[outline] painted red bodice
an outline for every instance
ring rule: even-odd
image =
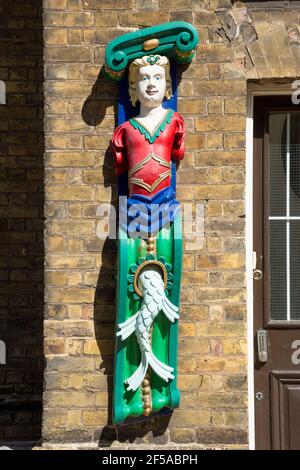
[[[114,133],[111,144],[115,160],[116,174],[119,175],[128,170],[128,175],[129,195],[138,194],[151,197],[166,187],[170,186],[171,166],[171,160],[182,160],[184,156],[184,142],[185,128],[184,121],[180,114],[174,112],[169,123],[168,122],[151,144],[139,129],[134,127],[129,120],[117,127]]]

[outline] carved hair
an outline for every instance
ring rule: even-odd
[[[150,65],[147,59],[152,56],[143,56],[143,57],[135,60],[130,64],[129,71],[129,91],[131,103],[135,105],[138,100],[136,90],[136,79],[138,71],[141,67]],[[170,64],[168,58],[164,56],[156,55],[155,56],[156,59],[155,64],[160,66],[165,69],[166,86],[165,97],[168,99],[170,99],[172,95],[172,85],[170,73]]]

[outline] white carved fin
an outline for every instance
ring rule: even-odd
[[[118,325],[119,330],[116,334],[117,338],[118,337],[120,336],[122,341],[126,339],[135,331],[137,318],[140,312],[139,310],[138,312],[129,318],[129,319],[122,323]]]
[[[174,323],[175,320],[179,319],[178,308],[173,304],[165,297],[164,301],[163,302],[162,309],[164,313],[168,319],[171,323]]]
[[[125,381],[126,384],[128,384],[128,390],[132,390],[135,391],[141,384],[147,372],[148,366],[147,353],[142,353],[142,356],[140,364],[134,373],[126,380]]]
[[[174,369],[171,367],[165,364],[156,358],[152,352],[151,350],[147,355],[147,358],[150,365],[154,372],[166,382],[167,382],[172,379],[174,379],[174,375],[172,373]]]

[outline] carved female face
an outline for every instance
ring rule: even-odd
[[[154,108],[160,105],[164,98],[166,90],[166,84],[165,69],[161,66],[155,64],[153,65],[149,65],[139,68],[137,75],[136,90],[137,96],[140,103],[147,107]]]

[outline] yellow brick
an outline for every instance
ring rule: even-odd
[[[69,374],[68,387],[70,388],[79,389],[77,390],[82,390],[83,388],[84,375],[80,374],[71,374],[70,376]]]
[[[247,341],[245,340],[239,340],[237,339],[233,341],[231,340],[224,340],[223,342],[223,346],[224,354],[228,355],[241,354],[246,354],[247,352]]]
[[[59,286],[64,286],[68,284],[68,275],[65,273],[54,271],[46,271],[45,274],[45,281],[46,285]]]
[[[224,254],[217,254],[211,255],[201,254],[198,256],[197,263],[198,267],[203,268],[207,268],[212,269],[210,268],[223,269],[242,269],[245,264],[245,258],[243,254],[237,253],[226,253]]]
[[[47,199],[53,201],[91,201],[93,198],[93,188],[86,186],[75,185],[66,187],[65,185],[60,186],[56,185],[57,186],[53,185],[47,188]]]
[[[224,307],[221,305],[213,305],[209,307],[209,317],[210,321],[220,321],[224,320]]]
[[[44,8],[46,9],[50,9],[59,10],[57,9],[65,10],[67,7],[67,0],[45,0],[44,4]]]
[[[67,173],[64,171],[56,171],[48,170],[47,173],[47,184],[52,183],[54,184],[65,183],[67,182]]]
[[[64,114],[66,111],[67,106],[67,102],[63,99],[49,99],[46,106],[48,114]]]
[[[184,320],[189,320],[194,321],[192,320],[199,321],[206,320],[208,317],[208,307],[203,305],[190,305],[186,306],[182,306],[181,309],[181,318],[186,319]]]
[[[67,309],[68,313],[68,318],[71,319],[80,319],[82,318],[83,308],[81,305],[68,305]]]
[[[82,167],[95,165],[94,164],[96,154],[93,152],[68,152],[64,153],[58,152],[48,152],[46,155],[46,161],[48,166],[57,167]]]
[[[75,272],[68,275],[68,285],[71,286],[76,286],[82,284],[82,274],[78,272]]]
[[[181,322],[179,324],[179,335],[182,337],[191,337],[195,336],[195,331],[196,333],[195,325],[192,323]]]
[[[66,149],[68,145],[68,139],[66,136],[58,135],[50,135],[46,136],[46,145],[48,149],[53,149],[53,150],[57,149],[62,150],[62,149]]]
[[[224,168],[222,171],[222,180],[225,182],[243,182],[245,177],[245,173],[244,169],[234,168]]]
[[[125,27],[148,27],[154,25],[163,23],[169,21],[169,12],[160,11],[158,15],[156,11],[152,12],[143,11],[143,13],[139,12],[135,13],[131,11],[130,12],[122,11],[119,16],[119,22],[120,26]]]
[[[223,209],[224,217],[240,217],[244,215],[245,213],[245,205],[244,201],[224,201],[223,205]]]
[[[206,272],[198,271],[185,271],[187,272],[183,272],[182,279],[182,284],[185,286],[195,286],[202,285],[202,286],[207,284],[207,274]]]
[[[225,414],[225,426],[243,427],[247,426],[248,420],[248,415],[247,410],[246,410],[242,412],[238,411],[234,412],[235,411],[227,412]]]
[[[68,212],[70,217],[73,218],[80,218],[81,216],[82,208],[81,204],[68,204]]]
[[[77,253],[83,251],[83,240],[77,239],[71,239],[69,238],[67,242],[68,246],[68,250],[70,253],[73,252]]]
[[[68,32],[68,44],[71,45],[79,45],[83,44],[83,31],[79,29],[70,29]],[[69,70],[70,78],[75,79],[81,78],[81,72],[78,78],[76,75],[76,71],[75,70],[75,75],[73,69],[72,71],[70,66]],[[78,70],[78,65],[77,67],[77,72]]]
[[[222,217],[222,203],[218,201],[209,201],[207,205],[207,216],[210,217]]]
[[[97,135],[85,136],[84,139],[84,146],[86,150],[94,150],[104,149],[106,150],[109,144],[111,139],[111,135],[107,134],[108,135],[103,134],[105,135]]]
[[[194,86],[193,81],[184,79],[184,80],[181,81],[178,86],[178,92],[181,97],[189,98],[194,95]]]
[[[179,346],[180,355],[201,354],[205,354],[209,353],[210,349],[208,340],[204,340],[203,338],[199,339],[200,338],[185,338],[180,337],[178,342]]]
[[[97,410],[94,409],[90,410],[83,410],[83,424],[87,426],[101,426],[106,425],[107,421],[107,411],[105,410]]]
[[[180,398],[180,406],[181,408],[186,410],[187,409],[195,408],[196,400],[196,393],[194,392],[182,392]]]
[[[66,249],[66,242],[64,238],[62,237],[57,237],[53,236],[53,237],[48,236],[46,239],[46,243],[45,244],[47,251],[55,251],[53,252],[65,251]]]
[[[47,318],[50,319],[58,319],[56,320],[62,319],[66,317],[66,312],[67,310],[65,305],[47,305],[45,308],[45,313]]]
[[[51,222],[47,227],[49,233],[58,235],[67,233],[71,237],[76,235],[77,236],[89,235],[94,232],[95,228],[95,224],[93,221],[83,220],[77,221],[79,220],[73,220],[67,221],[65,220],[60,222]]]
[[[213,238],[207,238],[206,240],[207,252],[217,252],[221,251],[222,247],[222,240],[219,238],[215,237]]]
[[[233,96],[244,95],[246,92],[246,80],[215,80],[212,79],[208,80],[198,80],[195,84],[195,94],[201,96],[207,97],[208,96]],[[216,53],[216,51],[225,52],[225,54],[231,54],[232,51],[227,46],[221,49],[219,44],[210,46],[202,43],[202,47],[198,47],[198,54],[201,58],[205,52],[212,52],[212,48],[214,48],[213,52]]]
[[[63,410],[55,411],[46,410],[48,411],[44,413],[43,418],[43,425],[47,428],[52,428],[61,427],[65,426],[67,417],[67,411]]]
[[[245,147],[245,133],[225,133],[224,136],[224,148],[227,149],[241,149]]]
[[[246,98],[244,97],[240,97],[238,98],[234,98],[226,99],[225,102],[225,113],[232,113],[245,114],[246,112]]]
[[[103,28],[108,27],[112,27],[117,26],[118,20],[118,12],[116,11],[110,11],[106,12],[103,11],[99,12],[95,12],[95,26]],[[99,73],[99,67],[98,69],[98,75]]]
[[[82,355],[83,353],[83,340],[79,340],[69,339],[67,342],[67,350],[69,355]]]
[[[194,269],[194,255],[192,254],[183,254],[183,269],[186,270],[190,270]]]
[[[208,104],[208,110],[209,114],[221,114],[223,111],[223,100],[218,98],[210,98],[207,100]]]
[[[81,410],[71,410],[67,412],[67,416],[66,425],[69,426],[81,426],[82,424],[82,414]]]
[[[187,304],[192,304],[194,301],[194,292],[193,288],[189,287],[184,288],[186,289],[181,290],[181,303],[182,305]]]
[[[223,134],[221,133],[209,133],[207,137],[207,147],[210,149],[221,149],[223,146]]]
[[[107,376],[101,373],[97,373],[99,374],[87,374],[84,380],[84,385],[88,391],[101,391],[107,393],[107,386],[108,388],[107,381],[108,381]]]
[[[198,150],[202,148],[206,148],[206,138],[205,134],[189,134],[186,138],[186,148],[189,149],[196,149]]]
[[[96,196],[96,200],[100,202],[111,202],[111,189],[109,188],[99,186],[101,187],[97,188]]]
[[[246,333],[246,326],[244,322],[229,322],[217,323],[214,322],[210,323],[197,323],[197,336],[223,337],[225,336],[230,337],[240,337],[238,336],[244,337]]]
[[[207,387],[202,387],[203,389],[205,388],[209,388],[210,392],[212,391],[221,390],[223,391],[224,389],[224,377],[221,375],[217,375],[213,374],[215,375],[210,376],[209,386]]]
[[[65,346],[65,340],[60,338],[45,338],[44,343],[44,350],[45,354],[54,354],[52,355],[59,354],[64,354],[66,353]]]
[[[245,131],[245,116],[236,116],[228,115],[226,116],[220,116],[214,117],[212,116],[196,119],[196,130],[201,132],[222,131]]]
[[[203,358],[201,357],[197,358],[197,371],[202,372],[210,373],[215,372],[246,372],[246,357],[235,356],[233,360],[232,358],[227,356],[225,357],[211,357]]]
[[[213,199],[217,200],[232,199],[242,199],[244,195],[245,190],[244,185],[240,184],[231,185],[227,184],[219,184],[217,185],[201,185],[195,187],[195,196],[196,200]]]
[[[194,197],[193,189],[192,187],[187,185],[179,184],[177,188],[177,196],[180,201],[192,201]]]
[[[233,166],[242,166],[245,161],[245,152],[237,150],[227,151],[214,151],[212,150],[208,152],[204,151],[199,152],[196,156],[196,166],[222,166],[226,165]]]
[[[178,109],[179,113],[189,113],[204,114],[206,111],[206,106],[205,99],[188,99],[190,100],[184,99],[180,99],[182,100],[178,100]]]
[[[65,256],[55,255],[51,255],[48,259],[49,265],[52,269],[57,268],[89,268],[93,267],[94,263],[94,257],[91,255]]]
[[[184,356],[179,356],[178,359],[178,370],[180,374],[188,373],[197,371],[196,370],[196,361],[195,357],[190,356],[189,360]]]
[[[95,340],[85,340],[84,345],[84,354],[89,355],[99,355],[100,353],[99,347],[97,341]]]
[[[67,31],[66,31],[62,29],[57,29],[51,30],[47,29],[44,36],[46,45],[58,45],[67,44]]]
[[[47,296],[47,301],[52,303],[56,303],[60,302],[65,303],[71,302],[75,303],[82,302],[93,302],[94,298],[94,290],[87,288],[80,287],[73,288],[57,289],[53,287],[48,289]]]
[[[179,409],[173,414],[171,422],[172,426],[176,426],[187,427],[193,426],[210,425],[210,415],[211,417],[210,411],[206,410],[185,410]]]
[[[54,408],[61,408],[65,409],[74,408],[85,408],[93,406],[94,400],[94,396],[92,393],[88,393],[79,391],[73,391],[67,390],[69,391],[61,391],[57,392],[57,391],[46,392],[45,397],[46,404],[48,405],[48,403]]]
[[[84,285],[89,285],[96,286],[98,281],[99,276],[99,272],[97,271],[92,271],[90,272],[85,272],[84,275],[84,281],[83,279]]]
[[[108,403],[108,395],[107,391],[100,391],[102,392],[97,392],[95,395],[95,406],[98,407],[107,407]]]

